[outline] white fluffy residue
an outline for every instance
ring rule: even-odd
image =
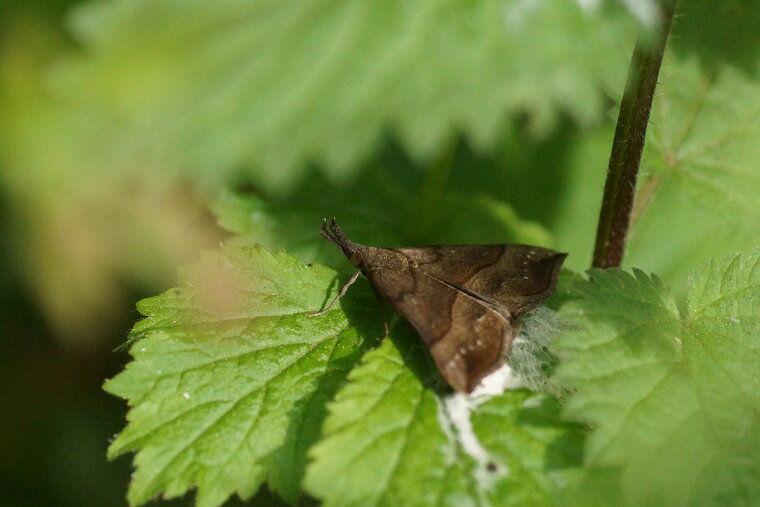
[[[443,398],[441,403],[443,424],[444,428],[449,427],[444,430],[449,438],[453,438],[452,445],[460,448],[476,462],[474,477],[483,490],[488,490],[496,478],[508,474],[509,471],[507,467],[496,462],[479,440],[473,429],[470,418],[471,413],[482,400],[477,400],[470,395],[462,393],[455,393]]]
[[[495,396],[501,395],[507,390],[513,390],[525,387],[523,380],[515,374],[511,367],[505,362],[501,367],[482,379],[479,385],[473,391],[470,396],[476,405],[481,403]]]
[[[552,369],[552,362],[557,360],[549,352],[549,347],[553,339],[567,327],[566,323],[562,322],[554,311],[545,307],[538,307],[523,318],[519,334],[512,343],[509,359],[509,363],[513,369],[516,376],[521,379],[525,387],[533,391],[549,393],[558,396],[561,392],[560,387],[553,382],[549,375]]]
[[[471,414],[477,406],[496,396],[503,394],[506,389],[517,389],[523,386],[522,380],[515,376],[510,366],[505,363],[502,367],[485,377],[471,394],[455,393],[444,397],[441,401],[439,416],[442,426],[453,447],[458,447],[476,462],[477,466],[474,475],[477,482],[485,491],[490,488],[496,478],[509,474],[509,468],[495,460],[479,440],[474,431],[471,421]]]
[[[477,406],[502,393],[508,389],[516,389],[523,386],[522,381],[514,375],[511,368],[505,363],[502,367],[485,377],[471,394],[456,393],[443,397],[440,401],[438,419],[451,445],[446,451],[447,458],[455,459],[457,449],[460,449],[475,461],[477,465],[474,475],[477,481],[484,489],[488,489],[496,477],[505,476],[509,471],[507,467],[498,463],[481,443],[474,431],[470,417]]]
[[[438,421],[446,436],[449,445],[444,446],[442,450],[446,458],[446,465],[453,464],[456,460],[457,446],[457,439],[453,428],[453,424],[447,412],[447,408],[443,402],[438,404],[438,411],[437,415]]]
[[[485,469],[489,465],[493,468],[494,462],[480,442],[474,432],[470,420],[471,412],[479,405],[494,397],[502,394],[506,389],[517,389],[523,387],[522,380],[515,375],[507,363],[483,379],[471,394],[455,393],[445,397],[442,400],[443,413],[439,414],[444,430],[449,438],[457,442],[466,453]],[[447,426],[447,421],[453,428]]]
[[[482,446],[474,432],[470,419],[470,414],[475,405],[467,394],[460,393],[455,393],[443,399],[446,411],[452,424],[456,430],[458,440],[464,451],[478,463],[487,464],[489,461],[489,455],[486,449]]]

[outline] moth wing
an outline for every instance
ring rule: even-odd
[[[516,317],[536,306],[539,302],[552,294],[556,288],[557,278],[566,254],[543,248],[525,245],[465,245],[439,246],[396,249],[414,263],[419,270],[456,288],[460,288],[506,312],[508,316]]]
[[[373,286],[414,327],[428,347],[438,369],[450,385],[458,391],[471,392],[478,384],[482,378],[502,365],[511,344],[514,334],[511,324],[502,314],[477,299],[419,271],[413,274],[380,268],[369,273]]]

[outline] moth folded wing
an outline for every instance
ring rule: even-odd
[[[434,246],[395,249],[395,251],[412,263],[418,268],[431,276],[445,281],[450,284],[462,286],[472,279],[478,272],[499,262],[505,251],[507,245],[442,245]]]
[[[504,252],[497,262],[481,270],[465,283],[463,288],[477,294],[485,300],[490,302],[502,311],[506,310],[508,316],[514,319],[531,310],[539,303],[553,294],[557,284],[557,277],[567,254],[544,248],[525,245],[504,245]]]
[[[505,359],[514,337],[513,329],[508,320],[500,313],[463,293],[459,293],[452,307],[452,320],[454,324],[445,336],[430,347],[430,351],[440,372],[455,389],[468,393],[475,389],[483,378],[503,365]]]
[[[466,284],[465,288],[481,295],[484,299],[494,302],[496,306],[507,310],[512,320],[535,307],[539,303],[553,294],[556,288],[559,272],[567,254],[543,248],[524,245],[505,245],[505,251],[497,263],[480,271]]]
[[[440,373],[454,389],[464,392],[471,392],[484,376],[501,366],[513,337],[512,327],[504,316],[479,300],[415,269],[404,271],[380,269],[376,266],[368,275],[377,291],[396,308],[418,332],[428,347]]]
[[[516,317],[536,306],[539,302],[552,294],[556,287],[558,274],[566,254],[539,247],[517,244],[503,245],[451,245],[398,249],[397,251],[414,262],[419,270],[456,288],[460,288],[474,296],[487,302],[508,317]]]

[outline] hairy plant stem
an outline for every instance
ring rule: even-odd
[[[619,267],[623,258],[635,192],[638,172],[645,141],[646,131],[662,59],[669,34],[676,0],[662,2],[660,24],[655,40],[638,40],[629,67],[626,88],[622,99],[611,153],[597,233],[592,267],[601,268]]]

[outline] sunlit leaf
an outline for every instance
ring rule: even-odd
[[[105,389],[130,401],[129,425],[109,447],[110,457],[137,450],[135,461],[137,469],[130,484],[129,501],[140,505],[162,492],[165,497],[180,496],[193,487],[198,489],[197,503],[201,506],[217,506],[234,493],[244,498],[251,496],[263,481],[291,502],[298,498],[306,451],[318,436],[326,404],[362,353],[383,335],[383,313],[377,304],[361,304],[369,290],[356,287],[340,304],[353,308],[351,316],[360,315],[361,321],[351,323],[345,311],[336,310],[316,319],[304,315],[320,308],[335,290],[335,273],[320,266],[307,267],[285,254],[271,255],[261,248],[243,249],[229,247],[185,272],[183,286],[142,302],[139,309],[148,316],[133,329],[132,361],[123,372],[106,383]]]
[[[750,505],[760,494],[760,383],[756,372],[760,370],[760,250],[705,265],[692,276],[688,290],[688,309],[681,315],[672,298],[658,280],[639,271],[591,271],[589,281],[577,281],[571,290],[574,296],[561,311],[577,328],[557,339],[554,349],[563,360],[558,374],[575,392],[564,407],[566,417],[592,425],[594,429],[588,440],[585,461],[587,472],[585,490],[620,505]]]

